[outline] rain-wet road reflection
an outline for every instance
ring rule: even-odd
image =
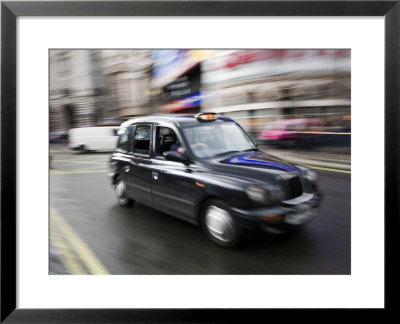
[[[325,196],[319,215],[299,232],[281,236],[270,236],[244,241],[240,247],[232,250],[218,247],[207,239],[200,228],[140,204],[125,208],[119,206],[110,185],[106,172],[106,164],[108,154],[97,154],[75,155],[68,156],[56,155],[53,160],[54,164],[50,177],[50,204],[65,220],[85,243],[110,274],[350,274],[350,174],[319,171],[322,190]]]

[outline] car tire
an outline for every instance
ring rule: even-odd
[[[129,207],[133,205],[135,201],[131,199],[126,197],[126,184],[124,180],[121,177],[117,176],[115,180],[114,187],[114,191],[118,200],[119,205],[123,206],[124,207]]]
[[[241,240],[241,234],[238,227],[232,212],[227,204],[220,200],[214,199],[210,199],[205,204],[202,210],[201,221],[202,228],[208,238],[213,242],[222,247],[237,247]]]
[[[79,150],[79,152],[80,154],[84,154],[88,152],[88,151],[85,145],[80,145]]]

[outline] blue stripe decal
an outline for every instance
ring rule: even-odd
[[[238,124],[236,121],[229,117],[222,116],[218,116],[217,119],[229,121],[234,122],[236,124]]]
[[[280,164],[271,162],[256,160],[250,159],[247,157],[254,155],[253,153],[248,153],[250,154],[247,154],[232,158],[228,160],[227,159],[227,163],[232,164],[243,164],[256,165],[272,167],[288,171],[296,171],[296,169]]]

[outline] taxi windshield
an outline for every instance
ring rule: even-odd
[[[249,137],[239,126],[232,122],[211,122],[188,127],[183,130],[188,143],[193,153],[200,158],[208,158],[220,156],[231,153],[245,151],[256,150],[256,146]]]

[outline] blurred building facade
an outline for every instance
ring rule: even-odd
[[[249,131],[255,133],[264,127],[267,122],[281,119],[308,118],[323,118],[329,120],[350,118],[351,73],[350,50],[300,50],[243,50],[219,51],[211,58],[202,63],[202,74],[203,110],[214,111],[222,115],[228,115],[236,120]]]
[[[306,49],[282,50],[199,50],[192,49],[158,50],[50,50],[50,131],[66,131],[73,127],[95,126],[105,120],[114,118],[127,119],[131,117],[156,113],[187,113],[194,114],[201,111],[211,111],[234,118],[248,131],[258,133],[268,122],[281,119],[308,118],[319,118],[331,122],[336,119],[349,120],[351,115],[351,50],[310,50]]]
[[[152,109],[150,98],[151,64],[151,50],[50,50],[50,97],[49,101],[50,109],[50,131],[61,131],[66,133],[70,128],[79,127],[94,126],[108,120],[120,118],[125,119],[130,117],[149,113]]]

